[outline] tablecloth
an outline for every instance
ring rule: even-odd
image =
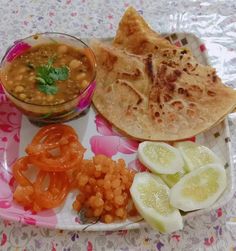
[[[59,31],[85,38],[102,38],[114,36],[120,18],[127,7],[132,4],[145,18],[154,30],[162,32],[184,31],[193,33],[202,39],[208,51],[211,64],[216,68],[218,73],[227,84],[236,87],[236,1],[218,1],[214,0],[202,1],[169,1],[161,0],[157,1],[131,0],[122,1],[116,0],[99,1],[77,0],[53,0],[49,1],[39,0],[22,1],[18,0],[0,0],[0,56],[2,56],[7,48],[13,41],[37,32],[52,31]],[[236,227],[227,223],[230,217],[236,215],[236,192],[234,198],[225,206],[206,214],[188,220],[185,224],[184,230],[168,235],[163,235],[148,228],[127,231],[109,232],[81,232],[57,230],[36,227],[8,221],[0,218],[0,250],[43,250],[62,251],[97,250],[156,250],[160,251],[179,250],[185,251],[194,250],[213,250],[217,251],[230,250],[236,250]],[[235,144],[235,132],[236,120],[233,113],[229,117],[234,154],[236,149]]]

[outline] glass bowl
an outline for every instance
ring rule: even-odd
[[[13,104],[24,114],[28,117],[30,121],[38,125],[43,124],[58,123],[67,121],[73,119],[77,117],[90,106],[92,98],[96,85],[95,76],[96,78],[96,62],[95,57],[92,50],[88,46],[85,42],[73,36],[64,33],[48,32],[44,33],[36,34],[17,41],[9,48],[3,57],[1,61],[1,83],[4,91],[6,95]],[[22,100],[10,93],[4,85],[5,79],[2,74],[6,68],[15,58],[21,55],[29,49],[34,46],[46,43],[60,43],[65,44],[71,46],[75,48],[86,48],[86,55],[92,67],[92,72],[88,86],[83,90],[75,97],[62,103],[58,104],[35,104],[28,102]]]

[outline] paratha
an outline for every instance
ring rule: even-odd
[[[98,111],[109,121],[115,126],[126,134],[134,138],[141,140],[166,141],[175,141],[185,139],[193,136],[210,128],[223,119],[236,105],[236,91],[224,85],[213,68],[199,64],[189,51],[184,48],[179,48],[171,44],[157,33],[150,29],[144,20],[133,8],[129,8],[124,15],[120,22],[118,31],[112,45],[100,42],[93,42],[91,45],[97,59],[97,87],[93,99],[93,103]]]

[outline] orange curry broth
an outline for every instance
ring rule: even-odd
[[[8,92],[17,98],[28,103],[42,105],[49,105],[60,104],[77,97],[89,84],[94,76],[94,70],[89,55],[88,48],[77,48],[64,44],[54,43],[56,44],[43,44],[35,46],[31,48],[11,62],[2,73],[2,81]],[[69,70],[69,79],[56,81],[56,83],[58,90],[56,94],[47,94],[39,90],[36,78],[36,67],[47,64],[50,58],[54,58],[52,66],[56,68],[66,66]]]

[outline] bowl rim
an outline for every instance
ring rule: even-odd
[[[38,107],[59,107],[63,105],[67,104],[83,96],[91,86],[95,84],[96,82],[97,64],[95,55],[93,51],[84,41],[77,37],[76,36],[61,32],[44,32],[40,33],[36,33],[32,35],[30,35],[21,39],[15,40],[12,45],[8,47],[1,60],[0,65],[0,86],[1,84],[5,93],[20,102],[24,104],[33,106]],[[93,61],[93,75],[89,84],[84,90],[75,97],[58,104],[37,104],[29,102],[24,101],[14,95],[8,91],[3,82],[1,79],[2,71],[2,65],[11,49],[15,47],[18,43],[23,42],[27,39],[33,38],[35,36],[39,36],[41,35],[61,35],[72,38],[78,41],[83,44],[86,48],[88,48],[90,53],[91,53]]]

